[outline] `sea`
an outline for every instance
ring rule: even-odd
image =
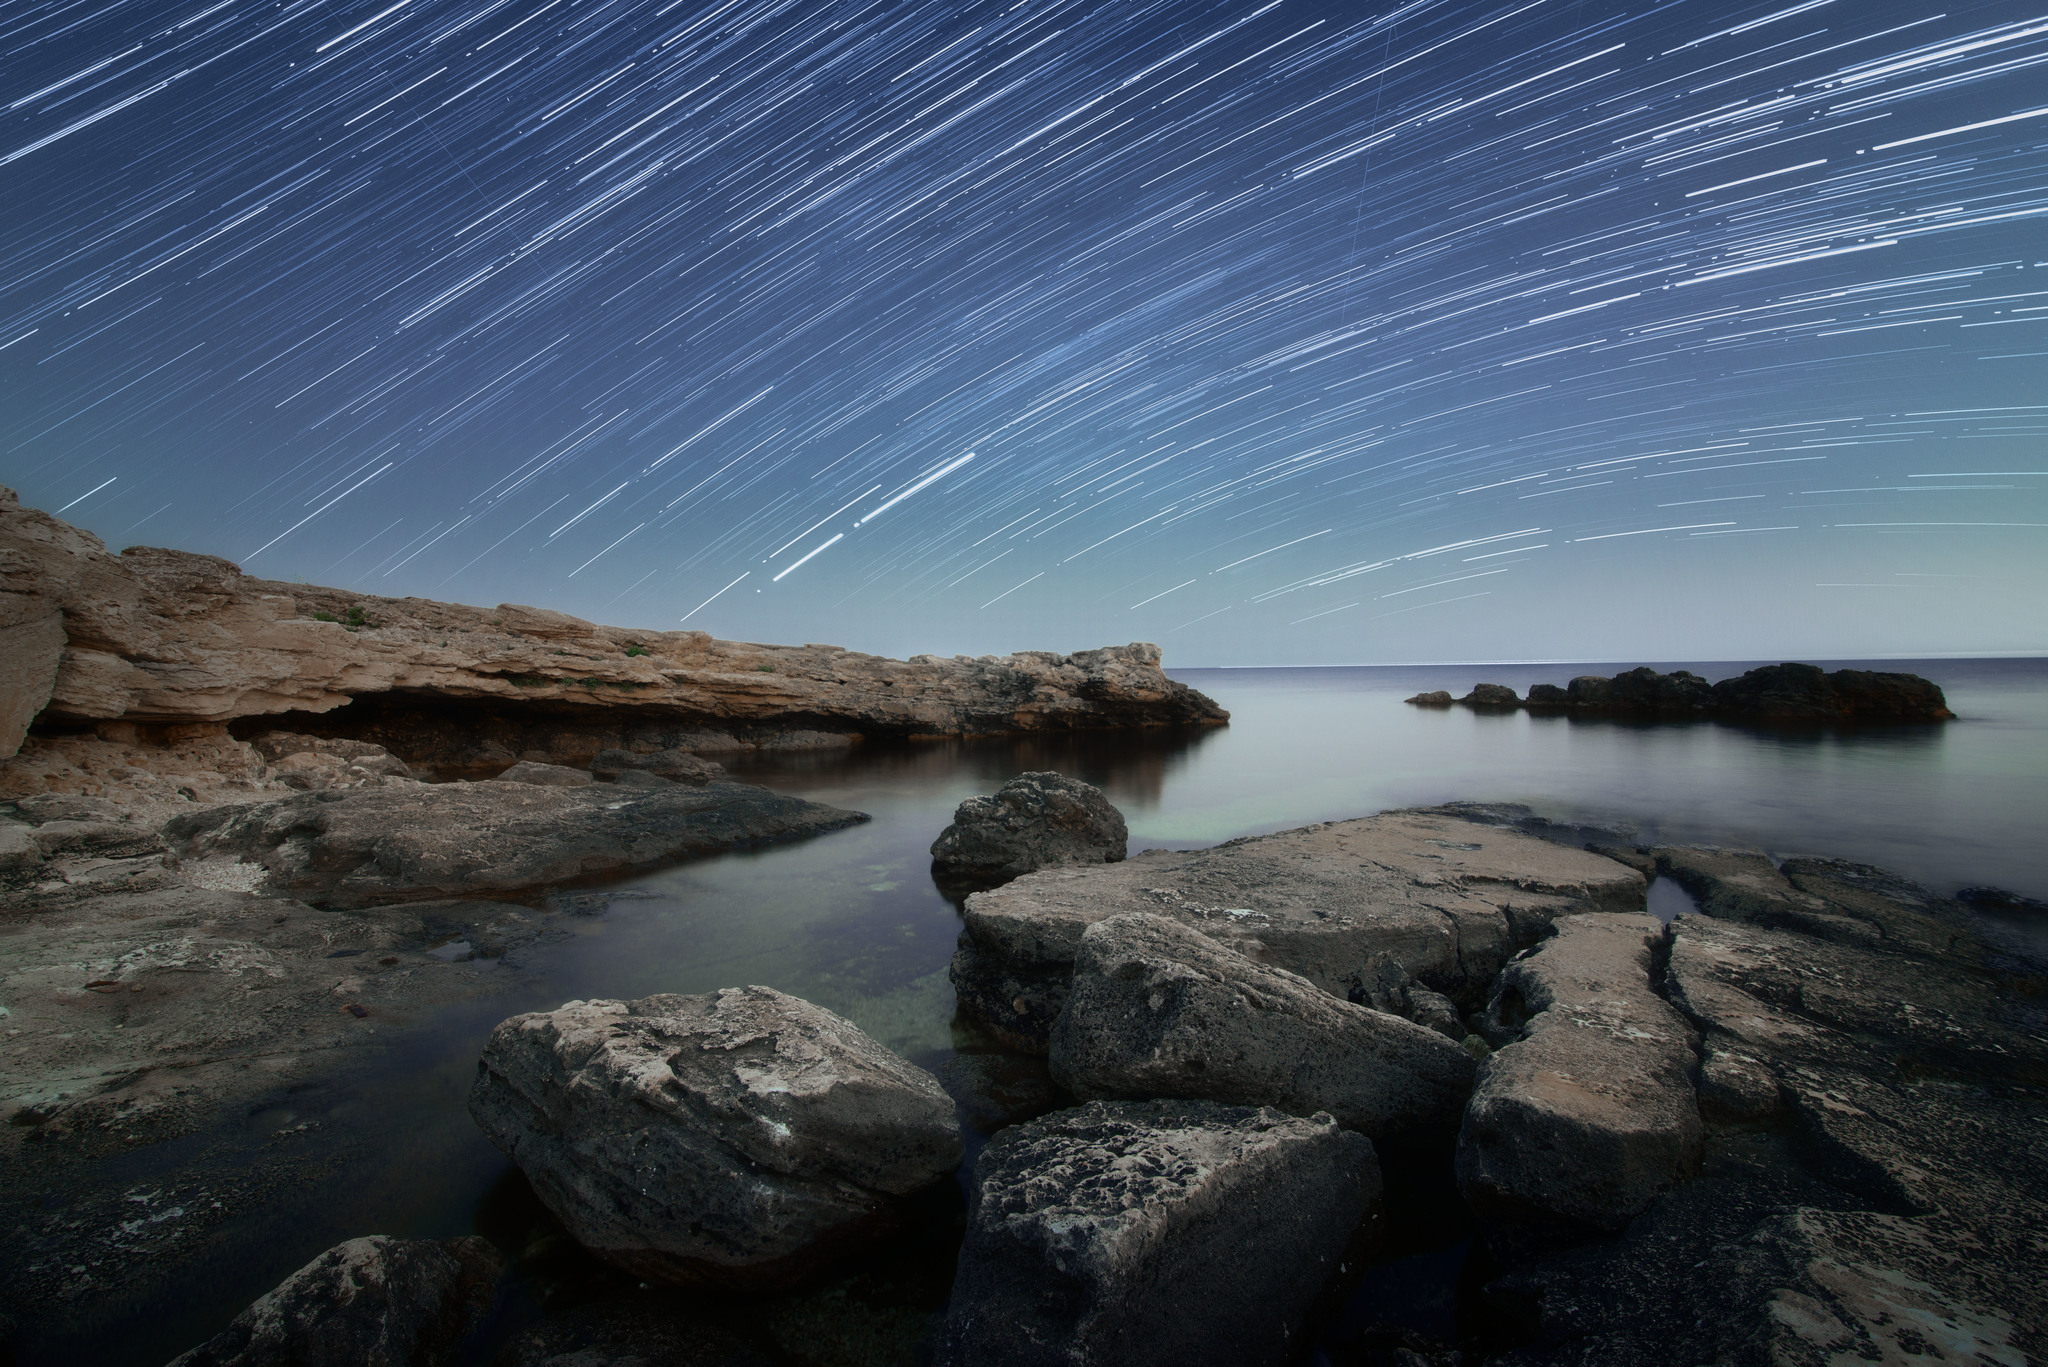
[[[945,971],[960,929],[959,909],[931,880],[928,849],[959,803],[1027,770],[1054,770],[1098,785],[1127,817],[1132,849],[1185,848],[1394,808],[1460,801],[1522,805],[1554,823],[1600,829],[1627,843],[1706,843],[1875,863],[1945,893],[1985,886],[2048,901],[2048,659],[1822,662],[1920,673],[1943,686],[1956,719],[1946,724],[1852,729],[1599,719],[1415,708],[1408,695],[1493,681],[1519,690],[1618,666],[1559,664],[1170,670],[1232,712],[1227,728],[861,746],[850,752],[725,760],[734,777],[872,815],[872,822],[818,838],[695,862],[617,884],[603,914],[563,917],[567,938],[449,970],[493,975],[501,990],[423,1021],[371,1064],[269,1097],[210,1132],[103,1161],[89,1180],[106,1191],[147,1192],[181,1171],[190,1190],[275,1166],[279,1143],[295,1143],[291,1177],[113,1287],[17,1327],[18,1363],[160,1364],[219,1330],[241,1307],[329,1245],[362,1234],[434,1238],[481,1231],[517,1257],[474,1363],[483,1363],[548,1309],[643,1300],[653,1314],[699,1314],[816,1367],[908,1362],[942,1300],[961,1221],[959,1193],[937,1200],[914,1244],[814,1291],[753,1302],[686,1303],[603,1270],[563,1238],[508,1162],[474,1128],[464,1104],[483,1042],[500,1018],[569,1001],[765,984],[825,1005],[925,1067],[1026,1108],[1048,1092],[1041,1065],[1004,1056],[957,1014]],[[1411,1231],[1347,1289],[1337,1320],[1383,1319],[1449,1338],[1470,1237],[1447,1194],[1447,1168],[1397,1173]],[[2006,911],[2009,934],[2048,950],[2048,912]],[[1719,680],[1754,663],[1659,661]],[[971,1150],[996,1122],[967,1106]],[[1683,894],[1663,888],[1659,909],[1683,909]],[[54,1193],[57,1209],[91,1194]]]

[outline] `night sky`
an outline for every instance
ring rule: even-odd
[[[2048,13],[2010,3],[1421,0],[1405,5],[760,0],[23,0],[0,9],[0,481],[109,540],[211,551],[264,576],[471,602],[531,602],[607,622],[909,654],[1162,642],[1170,664],[1823,657],[2048,649]]]

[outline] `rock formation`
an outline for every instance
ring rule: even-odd
[[[1150,913],[1124,912],[1089,926],[1080,939],[1069,996],[1050,1034],[1052,1078],[1082,1099],[1178,1097],[1275,1108],[1299,1116],[1323,1112],[1375,1139],[1454,1131],[1464,1108],[1475,1066],[1471,1055],[1436,1030],[1333,996],[1298,975],[1257,962],[1178,921]]]
[[[289,729],[335,731],[379,742],[412,764],[505,766],[519,758],[588,761],[602,749],[745,748],[804,731],[803,745],[846,744],[849,737],[944,735],[1220,723],[1228,714],[1160,671],[1158,647],[1140,644],[1074,653],[888,660],[824,645],[785,647],[718,641],[701,631],[657,632],[599,626],[546,609],[506,605],[488,609],[255,579],[219,557],[140,547],[113,555],[92,535],[19,503],[12,491],[0,491],[0,761],[14,754],[32,718],[59,729],[130,723],[152,731],[240,722],[245,735],[265,729],[252,719],[290,716]]]
[[[362,1364],[378,1367],[453,1367],[463,1338],[482,1320],[504,1263],[486,1240],[471,1236],[439,1241],[371,1236],[351,1239],[321,1254],[249,1306],[222,1333],[177,1358],[170,1367],[274,1367],[286,1363],[320,1367]]]
[[[987,1145],[977,1162],[967,1238],[934,1360],[938,1367],[1147,1367],[1209,1362],[1261,1367],[1293,1360],[1300,1320],[1360,1224],[1377,1216],[1382,1183],[1372,1144],[1323,1116],[1302,1120],[1263,1110],[1184,1101],[1097,1102],[1004,1130]]]
[[[1123,816],[1095,786],[1051,772],[1030,772],[1009,780],[991,797],[972,797],[958,805],[953,822],[930,847],[935,873],[954,878],[1002,880],[1053,867],[1118,862],[1125,858],[1129,835]]]
[[[1524,700],[1506,686],[1482,682],[1458,702],[1479,710],[1508,710],[1523,706],[1532,711],[1630,717],[1707,717],[1749,723],[1819,723],[1873,725],[1931,722],[1953,718],[1940,688],[1917,674],[1840,669],[1830,674],[1813,665],[1788,663],[1757,668],[1715,684],[1687,670],[1660,673],[1645,666],[1613,676],[1578,675],[1565,686],[1533,684]],[[1407,703],[1429,707],[1449,706],[1450,694],[1438,690],[1409,697]]]
[[[1553,937],[1503,972],[1488,1009],[1488,1028],[1501,1048],[1483,1063],[1458,1143],[1458,1179],[1463,1196],[1503,1252],[1529,1239],[1582,1237],[1619,1230],[1662,1192],[1698,1170],[1704,1138],[1691,1078],[1695,1057],[1685,1021],[1655,991],[1655,952],[1663,947],[1665,928],[1654,916],[1598,913],[1560,918]]]
[[[1327,992],[1380,1009],[1413,1010],[1412,983],[1476,1007],[1509,955],[1536,939],[1554,917],[1580,910],[1639,910],[1646,881],[1639,872],[1609,859],[1435,813],[1396,812],[1236,841],[1198,852],[1150,851],[1119,864],[1045,870],[966,899],[965,931],[950,971],[962,1004],[1013,1046],[1042,1053],[1063,1002],[1083,932],[1092,924],[1123,911],[1146,911],[1175,919],[1259,961],[1300,975]]]
[[[962,1160],[962,1139],[952,1103],[937,1081],[824,1009],[762,986],[695,996],[660,995],[631,1002],[588,1001],[510,1018],[496,1029],[481,1061],[469,1109],[486,1134],[519,1165],[542,1199],[585,1248],[639,1276],[736,1288],[789,1285],[891,1231],[903,1218],[899,1199],[942,1178]]]
[[[594,784],[587,773],[565,769],[580,785],[553,778],[430,785],[411,783],[356,792],[315,792],[267,803],[207,807],[172,819],[163,828],[164,839],[184,858],[237,858],[262,870],[250,887],[327,906],[353,906],[454,897],[511,895],[648,868],[734,848],[823,832],[864,821],[866,815],[725,781],[700,787],[669,783],[646,789]]]

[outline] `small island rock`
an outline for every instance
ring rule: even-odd
[[[1050,867],[1121,862],[1127,852],[1128,830],[1123,816],[1095,786],[1052,772],[1026,772],[1004,784],[992,797],[974,797],[958,805],[953,822],[930,847],[936,871],[954,877],[1008,879]]]
[[[1502,685],[1490,683],[1479,683],[1467,695],[1457,701],[1468,707],[1483,710],[1498,709],[1503,710],[1514,709],[1520,705],[1520,698],[1512,688]]]
[[[631,1002],[584,1001],[511,1018],[497,1026],[479,1065],[469,1109],[487,1136],[520,1167],[544,1202],[584,1247],[637,1276],[742,1289],[788,1286],[895,1229],[904,1218],[900,1198],[943,1177],[959,1164],[964,1148],[952,1102],[935,1079],[825,1009],[763,986],[692,996],[658,995]]]
[[[1454,704],[1454,698],[1446,689],[1419,693],[1406,699],[1407,704],[1436,708],[1447,708]]]

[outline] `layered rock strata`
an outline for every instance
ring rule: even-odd
[[[1259,963],[1180,922],[1150,913],[1128,912],[1094,923],[1081,935],[1069,996],[1050,1034],[1050,1069],[1054,1080],[1082,1099],[1178,1097],[1275,1108],[1298,1116],[1323,1112],[1375,1139],[1455,1130],[1476,1068],[1471,1054],[1433,1029],[1331,995],[1296,974]]]
[[[267,803],[210,807],[174,818],[163,827],[164,838],[181,857],[197,860],[231,858],[262,868],[251,888],[336,907],[466,896],[500,896],[619,874],[749,845],[816,834],[866,820],[866,815],[774,793],[758,786],[721,782],[699,787],[666,783],[650,788],[593,784],[586,772],[567,770],[580,786],[553,780],[401,785],[354,792],[315,792]]]
[[[1052,772],[1029,772],[1008,781],[992,796],[969,798],[957,807],[953,821],[931,846],[934,872],[948,877],[1001,880],[1051,867],[1119,862],[1127,856],[1128,832],[1124,817],[1095,786]]]
[[[487,1136],[521,1168],[541,1198],[585,1248],[638,1276],[756,1290],[791,1284],[891,1231],[904,1219],[901,1198],[944,1177],[962,1160],[962,1139],[952,1102],[935,1079],[826,1010],[763,986],[692,996],[661,995],[630,1002],[588,1001],[510,1018],[496,1029],[479,1065],[469,1110]]]
[[[492,713],[581,724],[582,762],[606,748],[675,748],[694,728],[730,749],[803,729],[843,746],[849,736],[955,735],[1223,722],[1228,714],[1160,671],[1158,647],[1141,644],[1080,652],[889,660],[825,645],[785,647],[713,640],[707,633],[640,631],[600,626],[553,611],[510,604],[488,609],[254,579],[219,557],[139,547],[114,556],[92,535],[20,504],[11,490],[0,492],[0,759],[13,755],[32,718],[54,728],[124,721],[159,728],[293,713],[302,722],[364,699],[382,699],[380,741],[412,762],[437,761],[406,746],[450,729],[420,708],[460,702],[476,717]],[[499,726],[465,734],[439,762],[488,763]]]
[[[1554,936],[1503,972],[1487,1011],[1489,1032],[1503,1045],[1482,1064],[1457,1145],[1459,1189],[1498,1247],[1510,1248],[1530,1239],[1583,1237],[1620,1230],[1660,1193],[1697,1171],[1705,1138],[1691,1079],[1696,1057],[1687,1023],[1656,991],[1657,958],[1667,932],[1656,917],[1597,913],[1560,918]]]
[[[1377,1218],[1382,1181],[1371,1142],[1324,1116],[1294,1119],[1269,1110],[1180,1101],[1093,1103],[1001,1131],[977,1161],[966,1242],[934,1360],[943,1367],[1041,1367],[1114,1363],[1124,1367],[1194,1363],[1277,1364],[1294,1359],[1302,1317],[1361,1223]]]
[[[1258,962],[1298,974],[1327,993],[1384,1009],[1414,1010],[1413,984],[1476,1007],[1509,955],[1537,938],[1555,917],[1583,910],[1640,910],[1647,883],[1640,872],[1600,856],[1433,813],[1395,812],[1234,841],[1201,851],[1148,851],[1121,864],[1045,870],[966,899],[964,933],[950,972],[961,1002],[1015,1048],[1043,1053],[1062,1005],[1083,934],[1090,925],[1122,912],[1143,911],[1178,921]]]
[[[1842,669],[1830,673],[1810,664],[1785,663],[1758,668],[1714,684],[1688,670],[1660,673],[1644,666],[1615,676],[1578,675],[1565,686],[1536,683],[1522,699],[1508,686],[1482,682],[1457,702],[1482,711],[1504,711],[1522,707],[1532,711],[1639,717],[1711,717],[1744,722],[1783,723],[1891,724],[1931,722],[1953,718],[1940,687],[1915,674]],[[1408,697],[1410,705],[1448,707],[1454,700],[1442,690]]]
[[[482,1321],[504,1263],[487,1241],[473,1236],[438,1241],[371,1236],[352,1239],[324,1252],[253,1303],[219,1335],[175,1359],[170,1367],[272,1367],[285,1363],[322,1367],[369,1363],[382,1367],[444,1367],[457,1361],[463,1339]]]

